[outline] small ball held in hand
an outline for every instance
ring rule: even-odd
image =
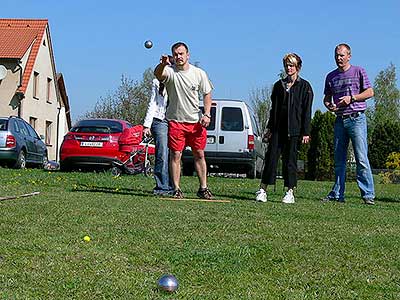
[[[151,40],[146,40],[144,44],[145,48],[149,49],[152,48],[153,44]]]

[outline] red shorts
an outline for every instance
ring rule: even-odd
[[[207,138],[207,133],[206,128],[199,123],[189,123],[185,122],[169,121],[168,146],[171,150],[176,151],[183,151],[186,146],[190,146],[194,150],[204,150],[206,146]]]

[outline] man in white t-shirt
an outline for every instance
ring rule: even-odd
[[[166,117],[169,123],[168,145],[170,150],[170,162],[171,174],[174,186],[174,198],[184,198],[180,185],[181,156],[185,146],[190,146],[194,157],[194,165],[199,178],[200,187],[197,193],[198,198],[212,199],[212,194],[207,185],[207,168],[204,154],[207,138],[207,134],[206,127],[209,127],[211,116],[210,111],[212,102],[211,93],[213,87],[206,73],[199,68],[189,63],[190,54],[187,45],[181,42],[173,44],[171,49],[175,64],[171,66],[168,55],[162,55],[159,63],[156,67],[154,73],[157,79],[165,84],[169,98],[166,113]],[[199,94],[203,95],[204,107],[203,115],[199,106]]]

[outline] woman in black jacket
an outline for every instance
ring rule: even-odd
[[[256,194],[256,201],[263,202],[267,202],[267,186],[275,184],[276,178],[277,162],[282,153],[282,170],[284,181],[284,185],[287,189],[282,201],[284,203],[294,203],[293,189],[297,186],[297,151],[299,142],[306,143],[310,142],[310,127],[313,96],[312,88],[308,81],[300,78],[299,74],[302,64],[301,58],[296,53],[289,53],[283,57],[283,63],[287,76],[275,83],[272,91],[271,98],[272,105],[264,139],[268,141],[268,148],[259,191]]]

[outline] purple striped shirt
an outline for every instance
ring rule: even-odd
[[[324,95],[331,95],[335,104],[339,103],[339,98],[346,95],[350,96],[359,94],[367,89],[372,87],[365,70],[361,67],[357,66],[351,66],[347,71],[343,72],[338,69],[336,69],[328,74],[325,81]],[[357,101],[345,107],[340,107],[336,114],[340,116],[350,114],[354,112],[360,111],[364,111],[367,107],[365,100],[360,102]]]

